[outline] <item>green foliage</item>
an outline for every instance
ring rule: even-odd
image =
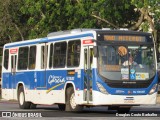
[[[94,28],[111,27],[110,25],[103,22],[92,17],[91,15],[94,13],[99,16],[105,19],[106,18],[114,24],[119,25],[117,26],[124,27],[131,26],[133,22],[137,19],[138,15],[134,10],[134,6],[131,5],[130,1],[126,0],[119,1],[115,0],[99,0],[101,1],[93,0],[61,0],[62,1],[54,0],[48,0],[50,1],[42,0],[23,0],[24,5],[20,8],[21,12],[26,16],[29,16],[25,19],[27,19],[27,26],[30,26],[31,28],[29,32],[29,38],[43,37],[47,35],[50,32],[62,30],[66,30],[76,28]]]
[[[146,21],[142,23],[141,27],[144,32],[148,32],[148,31],[150,27],[147,21]]]
[[[140,15],[139,11],[135,11],[135,8],[146,8],[153,13],[152,17],[154,18],[155,22],[155,28],[159,28],[159,18],[160,18],[158,9],[157,5],[158,0],[101,0],[0,0],[0,40],[6,40],[14,41],[21,40],[24,36],[24,39],[30,39],[44,37],[49,33],[55,31],[72,29],[77,28],[100,28],[113,27],[112,25],[105,22],[92,16],[95,15],[110,22],[111,23],[119,27],[124,27],[128,28],[134,25],[138,20]],[[142,28],[146,31],[149,24],[144,21]]]
[[[20,11],[19,10],[20,6],[22,5],[21,0],[13,0],[15,1],[9,0],[1,0],[0,3],[0,34],[1,32],[0,36],[0,40],[7,41],[11,42],[21,40],[21,35],[20,37],[19,32],[18,30],[19,28],[24,35],[23,30],[24,29],[25,29],[23,25],[24,22],[23,21],[24,19]]]
[[[147,10],[149,16],[153,19],[151,20],[154,21],[154,27],[156,30],[160,30],[160,1],[158,0],[131,0],[131,3],[138,8],[142,8],[146,9],[146,12]],[[144,23],[142,28],[145,28],[142,30],[146,31],[146,28],[148,28],[147,32],[149,29],[149,28],[148,24],[145,23],[146,26],[144,26]]]

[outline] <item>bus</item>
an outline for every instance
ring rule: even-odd
[[[31,109],[41,104],[46,105],[50,105],[57,104],[60,110],[71,111],[81,111],[84,107],[107,106],[109,110],[116,110],[119,112],[129,112],[132,106],[136,106],[146,104],[156,104],[158,85],[156,50],[155,43],[152,34],[137,31],[123,30],[95,29],[75,29],[67,31],[59,31],[48,34],[47,37],[5,44],[3,50],[2,73],[2,98],[8,100],[17,100],[21,109]],[[129,57],[132,57],[134,64],[129,61]],[[123,65],[126,60],[129,64]]]

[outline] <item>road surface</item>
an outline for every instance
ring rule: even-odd
[[[59,110],[57,105],[48,106],[42,105],[38,105],[36,109],[20,109],[17,102],[0,101],[0,117],[4,119],[9,117],[20,118],[24,118],[28,117],[32,118],[33,117],[38,119],[39,118],[49,117],[56,118],[54,117],[62,118],[60,117],[67,118],[74,117],[82,119],[82,118],[86,119],[90,119],[92,117],[101,117],[99,118],[106,117],[112,117],[112,120],[114,120],[113,117],[119,118],[130,117],[141,117],[147,119],[155,118],[153,119],[155,119],[160,117],[160,104],[152,105],[147,105],[137,106],[133,107],[129,113],[117,113],[117,111],[115,110],[108,110],[108,108],[106,107],[100,107],[84,108],[84,110],[82,112],[76,113],[61,111]]]

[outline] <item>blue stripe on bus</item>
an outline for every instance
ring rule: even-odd
[[[86,33],[86,34],[71,36],[64,37],[54,38],[49,39],[46,37],[47,38],[43,38],[38,41],[34,41],[23,43],[19,43],[12,45],[6,45],[5,48],[17,47],[20,46],[31,45],[39,43],[45,43],[49,42],[58,41],[70,39],[80,38],[83,37],[87,37],[88,36],[93,37],[93,34],[91,33]]]
[[[47,70],[46,73],[43,71],[35,71],[17,72],[13,77],[11,73],[3,73],[2,84],[2,89],[16,89],[16,86],[19,81],[23,82],[26,88],[30,90],[34,90],[35,88],[38,90],[46,90],[46,93],[48,93],[53,90],[60,90],[64,89],[65,83],[68,81],[72,81],[77,89],[82,90],[85,88],[84,83],[85,81],[84,76],[83,78],[85,72],[84,69],[80,69],[81,76],[78,77],[78,73],[77,72],[72,76],[71,74],[71,76],[67,74],[67,70]],[[98,75],[97,73],[97,69],[93,69],[92,74],[94,76],[92,76],[95,81],[92,81],[92,89],[96,91],[99,91],[98,86],[97,88],[96,82],[97,82],[101,83],[108,92],[109,94],[114,95],[147,95],[153,86],[153,85],[157,83],[158,75],[156,74],[154,79],[150,85],[146,88],[112,88],[107,85]],[[44,81],[45,75],[46,77],[46,79]],[[157,88],[156,92],[158,90]],[[36,83],[35,81],[36,78]],[[14,84],[13,82],[14,80]]]

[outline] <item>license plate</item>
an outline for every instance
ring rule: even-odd
[[[129,103],[135,103],[135,100],[133,99],[124,99],[124,103],[128,104]]]

